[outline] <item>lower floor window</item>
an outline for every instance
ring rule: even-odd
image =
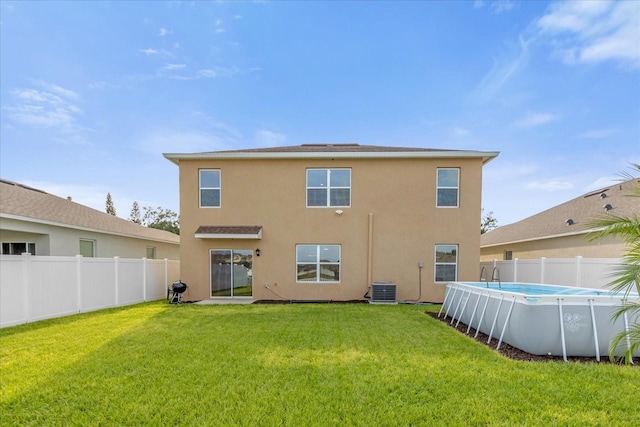
[[[35,247],[35,243],[26,242],[2,242],[2,254],[9,255],[20,255],[24,253],[29,253],[32,255],[36,255]]]
[[[301,244],[296,246],[297,282],[325,282],[336,283],[340,281],[341,245],[317,245]]]
[[[79,254],[83,256],[84,257],[95,257],[95,241],[93,240],[80,239],[79,244]]]
[[[228,249],[212,249],[210,253],[211,296],[212,297],[252,297],[253,270],[253,251],[236,249],[232,250]]]
[[[156,247],[147,247],[146,250],[146,258],[149,259],[156,259]]]
[[[448,245],[435,245],[435,282],[444,282],[455,281],[457,278],[457,259],[458,245],[446,244]]]

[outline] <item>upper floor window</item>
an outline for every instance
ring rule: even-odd
[[[200,207],[220,207],[221,203],[221,177],[220,170],[214,169],[201,169],[199,172],[199,197],[200,201],[199,203]]]
[[[459,178],[460,170],[456,168],[442,168],[437,170],[437,207],[459,207]]]
[[[307,169],[307,207],[350,207],[351,169]]]
[[[331,282],[335,283],[340,281],[341,245],[297,245],[296,250],[297,278],[297,282]]]
[[[457,259],[458,245],[446,244],[448,245],[435,245],[435,282],[448,282],[457,280]]]

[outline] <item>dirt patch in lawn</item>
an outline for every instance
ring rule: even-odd
[[[563,361],[563,356],[538,355],[534,355],[523,351],[508,344],[503,342],[500,347],[501,348],[496,350],[499,337],[492,337],[491,343],[487,344],[488,335],[480,332],[474,339],[480,343],[489,347],[497,351],[506,357],[516,360],[544,362],[553,361]],[[466,335],[468,325],[461,322],[456,326],[456,322],[451,324],[451,318],[444,319],[444,314],[439,317],[437,312],[424,312],[428,315],[435,319],[444,323],[449,326]],[[610,361],[608,355],[601,355],[600,362],[594,357],[583,357],[567,356],[568,362],[585,363],[616,363]],[[473,338],[476,332],[475,328],[470,328],[468,336]],[[631,366],[639,367],[640,364],[636,364]]]

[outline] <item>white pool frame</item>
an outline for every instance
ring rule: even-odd
[[[623,295],[616,295],[603,291],[601,295],[593,294],[598,290],[582,288],[570,288],[571,290],[584,291],[585,295],[566,294],[544,295],[528,295],[503,289],[511,285],[526,285],[556,288],[560,291],[568,288],[561,286],[508,282],[499,283],[494,282],[450,282],[447,286],[445,298],[438,317],[444,312],[444,319],[451,318],[451,325],[462,323],[467,325],[466,334],[474,327],[476,338],[480,331],[488,336],[488,345],[495,337],[498,350],[504,342],[531,354],[562,356],[566,362],[568,356],[578,356],[595,357],[600,362],[600,355],[607,355],[610,340],[616,334],[629,328],[629,319],[626,313],[613,322],[612,315],[623,302]],[[640,350],[633,353],[633,357],[640,357]],[[634,296],[630,298],[637,302],[640,298]]]

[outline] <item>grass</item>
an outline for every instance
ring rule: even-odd
[[[541,363],[512,361],[424,314],[425,306],[352,304],[254,305],[170,305],[162,301],[33,323],[0,330],[0,419],[3,426],[95,425],[348,426],[514,425],[639,426],[638,398],[640,369],[609,364]]]

